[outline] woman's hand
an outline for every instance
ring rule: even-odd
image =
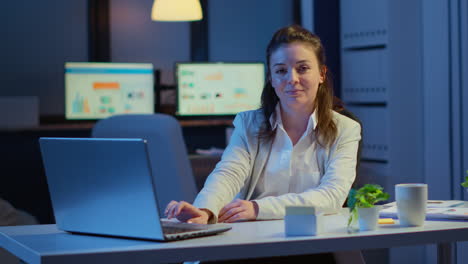
[[[207,224],[210,217],[212,213],[208,210],[204,209],[200,209],[184,201],[176,202],[178,201],[171,201],[167,206],[165,211],[165,215],[169,218],[167,219],[176,218],[180,221],[190,223]]]
[[[236,200],[228,204],[221,209],[219,213],[219,217],[218,222],[223,222],[228,223],[240,221],[253,220],[257,219],[258,211],[258,206],[255,202],[246,200],[236,199]]]

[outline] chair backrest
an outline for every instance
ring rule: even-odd
[[[158,199],[161,216],[167,204],[170,200],[185,201],[192,203],[197,193],[197,189],[188,157],[186,146],[182,134],[182,130],[178,121],[171,116],[163,114],[126,114],[124,115],[117,115],[98,121],[92,130],[92,137],[105,138],[141,138],[147,140],[148,151]]]
[[[337,97],[333,97],[333,110],[343,115],[348,117],[357,122],[358,122],[361,127],[361,138],[359,142],[357,155],[356,172],[356,177],[354,182],[353,183],[352,188],[357,188],[362,187],[363,183],[361,182],[362,180],[359,174],[360,161],[361,157],[362,147],[363,138],[362,140],[363,135],[362,130],[363,132],[362,122],[352,113],[344,107],[344,103]]]

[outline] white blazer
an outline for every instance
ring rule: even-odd
[[[333,111],[333,118],[337,126],[337,137],[332,146],[326,148],[318,147],[316,156],[321,178],[319,187],[311,188],[301,193],[290,193],[274,197],[267,197],[256,200],[252,195],[268,160],[272,145],[272,140],[266,143],[258,138],[258,133],[264,118],[261,110],[253,110],[239,113],[233,121],[235,128],[229,143],[222,156],[221,160],[207,179],[203,188],[197,196],[194,202],[195,207],[208,209],[214,214],[214,218],[209,223],[216,223],[220,209],[236,198],[247,200],[255,200],[259,206],[259,213],[256,219],[280,219],[284,218],[286,206],[312,206],[319,210],[337,210],[341,207],[347,196],[356,175],[357,152],[361,128],[358,122]]]

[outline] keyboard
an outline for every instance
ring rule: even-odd
[[[207,229],[206,225],[195,224],[191,224],[179,222],[166,221],[162,221],[162,226],[164,234],[173,234],[189,232],[198,231]]]

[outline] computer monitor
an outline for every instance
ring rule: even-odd
[[[66,62],[65,67],[65,116],[67,120],[89,120],[105,118],[115,114],[134,113],[154,113],[154,74],[153,65],[149,63],[99,63],[77,62]]]
[[[219,63],[207,62],[205,63],[176,63],[177,98],[176,106],[176,115],[180,117],[194,117],[231,116],[243,111],[260,108],[260,99],[265,80],[263,63]]]

